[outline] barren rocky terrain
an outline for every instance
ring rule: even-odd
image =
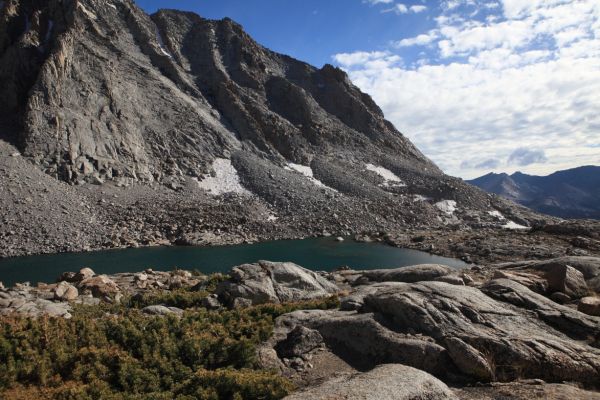
[[[279,316],[270,337],[256,347],[256,356],[262,368],[273,369],[296,384],[299,390],[288,399],[328,399],[334,397],[361,399],[409,399],[536,398],[599,398],[600,366],[600,257],[568,257],[549,260],[509,263],[456,270],[442,265],[419,265],[395,269],[363,271],[346,270],[316,273],[290,263],[262,262],[237,266],[209,292],[204,292],[210,279],[186,271],[160,272],[149,270],[137,274],[97,275],[89,269],[63,274],[55,284],[40,284],[36,287],[21,285],[0,291],[0,311],[3,316],[27,315],[39,318],[45,315],[71,319],[70,310],[78,304],[124,303],[123,307],[132,307],[136,298],[177,299],[164,294],[171,292],[193,296],[195,304],[179,301],[180,307],[146,301],[141,311],[149,318],[186,317],[200,308],[218,313],[228,309],[244,310],[266,304],[290,304],[339,296],[339,307],[327,310],[303,309]]]
[[[314,272],[289,263],[262,262],[238,266],[227,275],[207,277],[186,271],[125,273],[105,277],[87,268],[59,276],[56,282],[0,288],[0,354],[7,359],[0,367],[0,388],[11,398],[102,398],[104,392],[115,398],[219,398],[264,398],[359,399],[600,398],[600,222],[588,220],[566,221],[537,213],[444,174],[386,119],[371,98],[355,87],[344,72],[328,64],[319,69],[262,47],[230,19],[212,21],[190,13],[165,9],[148,16],[130,0],[9,0],[0,3],[0,257],[158,245],[214,245],[327,235],[346,236],[460,258],[472,265],[459,271],[442,265],[421,265],[389,270]]]

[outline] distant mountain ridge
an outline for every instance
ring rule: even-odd
[[[517,172],[511,175],[504,173],[491,173],[466,182],[472,184],[491,193],[497,194],[537,211],[562,218],[585,218],[600,219],[600,166],[583,166],[575,168],[556,172],[547,176],[535,176]]]

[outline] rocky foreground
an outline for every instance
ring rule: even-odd
[[[455,399],[516,398],[596,399],[600,397],[600,258],[573,256],[540,261],[526,261],[480,266],[459,270],[440,265],[419,265],[397,269],[358,271],[343,269],[329,273],[316,273],[290,263],[261,262],[234,267],[228,277],[211,278],[216,284],[201,300],[200,307],[212,310],[244,309],[261,304],[289,304],[337,295],[340,299],[339,308],[298,310],[277,317],[272,335],[258,346],[256,353],[262,368],[275,370],[295,383],[299,389],[287,399]],[[6,316],[25,315],[39,317],[45,314],[69,319],[76,304],[116,303],[153,294],[185,290],[191,293],[207,289],[209,278],[184,271],[160,272],[149,270],[138,274],[96,275],[88,268],[75,273],[64,273],[55,284],[21,285],[0,291],[0,312]],[[161,304],[147,304],[141,311],[150,318],[173,316],[181,319],[189,310]]]

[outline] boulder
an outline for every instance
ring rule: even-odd
[[[548,281],[542,277],[536,274],[524,272],[514,271],[496,270],[493,275],[493,279],[509,279],[519,283],[534,291],[538,293],[546,293],[548,289]]]
[[[444,348],[437,344],[429,337],[425,336],[400,333],[382,325],[372,313],[358,314],[354,312],[310,310],[303,310],[281,316],[276,322],[275,337],[287,335],[281,332],[288,332],[299,325],[316,330],[320,333],[326,343],[334,352],[354,360],[355,367],[362,370],[371,368],[384,363],[397,363],[409,365],[440,377],[454,368]]]
[[[372,282],[403,282],[410,283],[424,281],[430,281],[449,274],[453,271],[450,267],[438,264],[420,264],[422,265],[417,265],[391,269],[381,269],[365,271],[362,272],[363,277]]]
[[[218,287],[216,292],[223,303],[230,306],[235,306],[236,300],[245,299],[240,304],[249,304],[276,303],[307,300],[329,296],[339,291],[337,286],[316,273],[292,263],[278,263],[261,261],[256,264],[246,264],[233,268],[230,274],[231,280],[221,283]]]
[[[461,276],[453,275],[444,275],[446,276],[441,276],[434,279],[434,281],[444,282],[447,283],[455,285],[465,285],[465,281],[464,280]]]
[[[530,268],[540,271],[545,271],[552,268],[556,265],[560,265],[564,266],[568,265],[582,273],[585,280],[589,280],[600,276],[600,257],[576,256],[567,256],[539,262],[533,264]]]
[[[580,300],[578,307],[578,311],[579,311],[588,315],[600,317],[600,297],[585,297]]]
[[[275,347],[276,352],[280,358],[288,358],[299,357],[319,347],[323,344],[323,338],[319,332],[299,325],[294,328],[287,336],[285,340],[279,342]]]
[[[84,292],[89,292],[95,297],[100,298],[104,298],[113,296],[120,291],[120,290],[116,283],[109,278],[105,275],[100,275],[91,277],[81,280],[78,284],[79,289]]]
[[[548,284],[548,290],[551,292],[560,292],[565,294],[571,298],[582,298],[590,293],[583,275],[580,271],[568,265],[557,263],[548,266],[544,274]]]
[[[174,307],[169,307],[162,305],[152,305],[143,308],[142,311],[147,314],[160,316],[175,315],[182,315],[184,312],[184,310]]]
[[[213,310],[221,308],[221,304],[218,299],[218,295],[212,294],[202,299],[201,304],[204,307],[209,310]]]
[[[79,282],[93,277],[96,275],[94,271],[90,268],[85,267],[87,268],[82,268],[73,278],[75,282]]]
[[[366,400],[415,400],[419,399],[436,400],[451,400],[458,399],[445,384],[436,378],[420,370],[399,364],[385,364],[377,367],[368,372],[342,376],[333,378],[315,387],[291,395],[284,398],[286,400],[335,400],[339,399]]]
[[[64,281],[60,282],[54,290],[54,298],[58,300],[65,301],[72,301],[77,298],[79,294],[77,288],[68,283]]]
[[[356,365],[360,370],[382,363],[399,363],[423,370],[436,376],[476,381],[502,380],[506,381],[524,378],[541,379],[553,382],[570,381],[591,384],[600,381],[600,349],[596,348],[600,337],[600,318],[589,316],[565,306],[560,305],[512,280],[497,279],[479,288],[447,284],[443,282],[389,283],[360,287],[353,295],[353,301],[345,303],[354,306],[354,311],[299,311],[281,316],[276,323],[276,335],[285,326],[289,331],[298,325],[319,331],[328,346],[337,354],[367,365]]]
[[[487,382],[494,379],[494,373],[489,363],[481,352],[457,337],[450,337],[445,339],[445,345],[452,360],[459,368],[460,370],[482,382]]]

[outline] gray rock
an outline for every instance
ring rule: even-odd
[[[555,263],[548,266],[544,272],[546,280],[548,281],[548,289],[553,292],[561,292],[572,298],[580,298],[589,294],[589,290],[585,281],[582,273],[568,265]]]
[[[445,339],[445,345],[452,360],[462,372],[475,378],[480,381],[486,382],[494,380],[494,373],[488,361],[487,361],[482,353],[462,340],[456,337],[450,337]]]
[[[573,299],[564,293],[560,292],[554,292],[548,297],[552,300],[560,304],[564,304],[569,302]]]
[[[152,305],[143,308],[141,312],[152,315],[164,316],[171,315],[181,315],[185,312],[179,308],[173,307],[169,307],[162,305]]]
[[[446,276],[441,276],[434,279],[434,281],[444,282],[447,283],[455,285],[464,286],[465,282],[463,278],[459,276],[453,275],[444,275]]]
[[[232,279],[220,284],[216,291],[220,300],[229,305],[233,305],[236,299],[246,299],[252,304],[258,304],[271,302],[275,303],[306,300],[330,296],[340,290],[335,285],[316,273],[291,263],[277,263],[261,261],[257,264],[246,264],[233,268],[230,274]]]
[[[73,279],[77,282],[79,282],[93,277],[96,275],[94,271],[90,268],[85,267],[87,268],[82,268],[74,277]]]
[[[299,311],[284,315],[277,320],[276,337],[300,325],[318,331],[324,339],[326,344],[337,352],[350,355],[361,369],[370,368],[383,363],[399,363],[406,364],[436,375],[443,375],[448,371],[452,370],[452,364],[444,347],[437,344],[430,338],[404,334],[394,331],[379,323],[373,314],[357,314],[353,312],[310,310],[312,311]]]
[[[424,264],[420,265],[410,266],[393,269],[384,269],[363,271],[362,275],[370,281],[375,282],[405,282],[410,283],[424,281],[429,281],[447,275],[453,271],[450,267],[438,264]]]
[[[218,295],[212,294],[205,298],[201,301],[202,306],[209,310],[213,310],[221,308],[221,304],[218,299]]]
[[[581,312],[592,316],[596,316],[600,317],[600,297],[585,297],[580,299],[577,310]]]
[[[535,263],[530,268],[541,271],[546,271],[553,268],[557,265],[566,266],[568,265],[582,273],[585,280],[593,279],[600,276],[600,257],[576,256],[570,256],[566,257],[562,257]]]
[[[112,297],[120,291],[120,290],[116,283],[109,278],[105,275],[100,275],[91,277],[81,280],[78,284],[79,289],[83,292],[90,292],[94,297],[101,298]]]
[[[54,291],[54,296],[57,300],[70,301],[75,300],[79,294],[77,288],[73,286],[68,283],[63,281],[58,284]]]
[[[280,358],[288,358],[299,357],[306,354],[322,345],[324,343],[323,338],[319,332],[315,330],[306,328],[302,326],[298,325],[288,334],[285,340],[279,342],[275,347],[276,352]]]
[[[316,387],[287,396],[285,400],[302,400],[306,399],[317,400],[349,399],[356,400],[415,400],[419,399],[436,400],[457,400],[457,398],[445,384],[431,375],[417,369],[398,364],[388,364],[379,366],[368,372],[338,377],[331,379]]]
[[[481,289],[438,282],[379,284],[374,288],[359,288],[360,296],[355,293],[354,304],[362,304],[357,311],[312,311],[296,312],[280,317],[276,326],[290,328],[300,325],[319,331],[327,344],[334,350],[353,354],[355,360],[367,360],[376,364],[384,362],[400,363],[424,370],[440,377],[454,371],[465,379],[482,380],[511,380],[521,378],[538,378],[551,381],[569,380],[584,383],[591,383],[600,379],[600,349],[594,348],[600,335],[600,320],[556,303],[516,282],[501,278],[487,284]]]

